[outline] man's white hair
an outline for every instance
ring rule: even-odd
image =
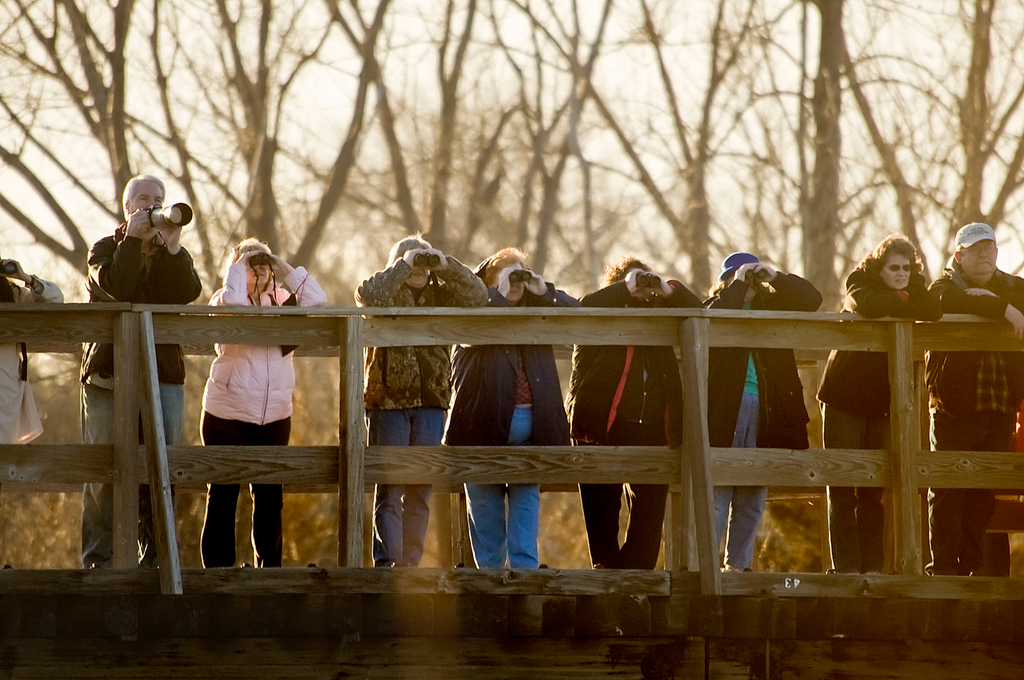
[[[122,197],[122,206],[125,218],[128,219],[127,205],[130,199],[134,196],[135,190],[138,184],[145,181],[154,183],[159,187],[161,194],[161,198],[166,198],[166,190],[163,181],[154,175],[143,174],[134,176],[126,183]]]

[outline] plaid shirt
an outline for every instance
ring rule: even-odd
[[[979,362],[976,395],[978,412],[989,411],[996,411],[1006,413],[1014,413],[1015,409],[1011,399],[1009,386],[1006,375],[1006,366],[1001,352],[981,352],[981,357]]]

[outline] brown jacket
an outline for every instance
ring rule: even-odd
[[[446,346],[404,346],[406,347],[367,348],[365,368],[365,409],[370,410],[393,410],[424,407],[448,408],[450,394],[450,348]],[[447,268],[433,273],[417,300],[411,287],[404,284],[412,268],[401,259],[364,281],[355,291],[356,304],[362,307],[481,307],[487,303],[487,288],[481,279],[450,255]]]

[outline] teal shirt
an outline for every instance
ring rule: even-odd
[[[749,353],[746,375],[743,393],[757,395],[758,393],[758,388],[757,375],[752,353]],[[743,309],[752,309],[750,300],[744,300]]]

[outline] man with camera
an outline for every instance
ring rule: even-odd
[[[182,227],[191,220],[192,212],[185,203],[162,209],[165,192],[163,181],[151,175],[138,175],[127,182],[123,195],[123,210],[126,222],[119,225],[113,234],[97,241],[89,251],[87,288],[91,302],[119,302],[171,304],[188,304],[200,296],[202,286],[189,252],[179,244]],[[87,444],[111,444],[114,436],[114,374],[113,345],[109,343],[89,343],[84,348],[81,372],[82,390],[81,410],[83,441]],[[86,484],[84,489],[82,533],[82,567],[111,568],[112,558],[113,490],[111,484]],[[182,429],[184,362],[183,353],[179,345],[156,345],[156,356],[165,434],[168,446],[179,444]],[[147,486],[140,491],[139,517],[140,564],[153,567],[156,563],[150,498]]]

